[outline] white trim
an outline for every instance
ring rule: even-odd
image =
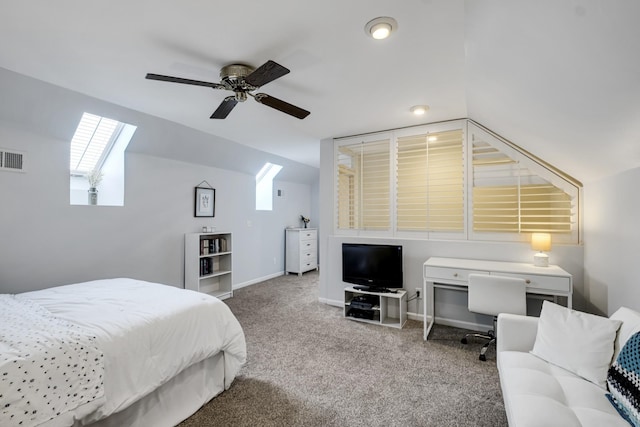
[[[475,331],[487,331],[493,329],[493,325],[478,324],[478,323],[463,321],[436,316],[436,324],[455,327],[457,328]]]
[[[333,306],[340,307],[344,307],[344,301],[336,300],[332,300],[325,298],[319,298],[319,302],[322,303]]]
[[[424,322],[424,318],[423,314],[414,313],[412,312],[408,312],[407,314],[407,318],[410,320],[416,320],[414,321]]]
[[[264,276],[245,282],[233,285],[232,288],[235,292],[235,290],[243,288],[249,286],[268,280],[278,277],[283,276],[285,271],[281,271],[270,275]]]

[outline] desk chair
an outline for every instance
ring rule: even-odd
[[[479,359],[486,362],[485,353],[490,345],[495,343],[496,339],[496,335],[495,331],[496,327],[497,317],[498,313],[506,313],[526,315],[526,283],[524,279],[493,275],[470,274],[468,281],[468,307],[469,311],[493,316],[494,328],[485,334],[469,333],[460,341],[464,344],[467,344],[467,338],[471,336],[489,340],[482,348],[480,352]]]

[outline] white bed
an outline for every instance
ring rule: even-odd
[[[212,398],[229,387],[246,359],[246,345],[242,328],[227,306],[219,300],[208,295],[174,287],[130,279],[110,279],[63,286],[15,295],[2,295],[0,311],[0,425],[18,425],[16,419],[24,422],[20,425],[49,427],[90,425],[103,426],[174,426],[191,415]]]

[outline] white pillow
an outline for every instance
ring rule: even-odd
[[[535,343],[531,353],[550,363],[561,367],[601,387],[606,390],[607,372],[613,358],[616,333],[622,322],[582,312],[572,310],[545,300],[542,307]]]

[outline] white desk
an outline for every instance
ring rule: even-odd
[[[567,307],[572,309],[572,276],[561,268],[554,265],[546,267],[536,267],[532,264],[478,260],[431,257],[423,265],[424,338],[426,341],[435,321],[435,308],[434,295],[436,287],[452,289],[467,289],[469,274],[486,274],[522,278],[526,280],[527,286],[526,291],[530,294],[537,294],[567,297]]]

